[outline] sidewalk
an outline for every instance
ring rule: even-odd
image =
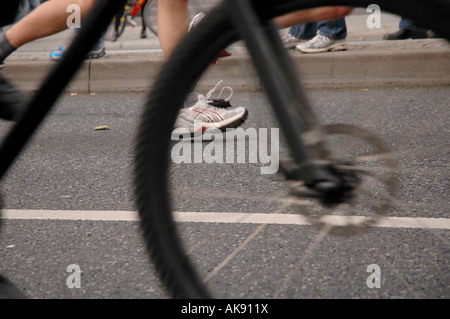
[[[383,34],[397,31],[400,17],[382,12],[380,29],[369,29],[366,24],[366,19],[370,15],[360,8],[346,17],[348,33],[348,51],[316,54],[304,54],[294,51],[290,53],[299,66],[300,73],[306,87],[313,88],[363,88],[409,86],[427,86],[450,85],[450,45],[442,39],[429,39],[394,41],[382,41]],[[153,81],[164,61],[158,38],[147,30],[148,39],[140,39],[140,26],[133,28],[128,26],[117,42],[105,41],[107,55],[99,59],[87,60],[67,89],[72,92],[131,91],[146,91]],[[69,42],[73,34],[71,29],[58,34],[27,44],[19,49],[6,60],[5,76],[25,91],[35,90],[54,64],[49,57],[50,52]],[[222,79],[236,90],[258,90],[260,86],[243,43],[237,43],[230,48],[231,57],[220,60],[219,65],[210,68],[198,84],[200,90],[207,90]],[[285,34],[287,29],[279,31]]]

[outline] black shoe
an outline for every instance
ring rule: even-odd
[[[441,36],[432,30],[428,30],[428,38],[441,38]]]
[[[415,39],[428,38],[428,31],[424,29],[416,29],[412,30],[400,30],[394,33],[386,34],[383,37],[384,40],[402,40],[410,38]]]
[[[16,88],[5,79],[0,72],[0,119],[12,121],[17,120],[24,110],[26,103],[26,97]]]
[[[385,34],[383,37],[384,40],[401,40],[409,38],[410,34],[410,30],[399,30],[398,32]]]
[[[115,30],[111,38],[112,43],[113,42],[117,41],[119,37],[119,33],[116,31]]]
[[[412,31],[411,38],[414,39],[420,39],[429,38],[428,30],[426,29],[418,28],[414,28]]]

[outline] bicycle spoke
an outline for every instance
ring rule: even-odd
[[[359,161],[366,162],[371,162],[383,160],[397,160],[398,156],[397,157],[394,153],[388,152],[383,153],[365,154],[364,154],[353,157],[355,162],[361,162]]]
[[[345,171],[349,171],[366,175],[373,177],[380,178],[384,175],[387,174],[397,173],[397,170],[393,168],[386,167],[382,167],[372,168],[359,166],[347,165],[336,165],[335,168],[339,170]]]
[[[234,251],[223,260],[220,264],[215,267],[213,271],[208,274],[204,279],[203,282],[206,283],[211,280],[212,276],[213,277],[224,267],[241,251],[259,234],[269,225],[271,218],[270,214],[269,213],[268,219],[266,223],[262,224],[243,241]],[[282,204],[279,209],[275,212],[272,214],[274,215],[283,211],[288,205],[289,204]]]
[[[310,258],[314,251],[318,248],[320,244],[331,231],[333,227],[331,224],[325,224],[320,230],[317,236],[314,240],[308,247],[308,248],[297,262],[294,268],[290,273],[285,279],[281,285],[274,294],[273,298],[279,298],[281,294],[289,285],[292,281],[293,277],[300,272],[300,270],[307,259]]]

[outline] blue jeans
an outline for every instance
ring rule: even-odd
[[[325,36],[337,40],[345,39],[347,36],[347,32],[345,18],[342,18],[334,20],[326,20],[315,22],[297,25],[290,28],[289,34],[299,39],[303,39],[307,40],[312,38],[318,33]]]
[[[30,0],[28,1],[30,8],[30,12],[32,11],[41,5],[41,1],[37,0]]]
[[[405,18],[401,18],[399,25],[399,29],[401,30],[405,30],[412,31],[414,29],[414,25],[413,21]]]
[[[92,51],[96,51],[101,49],[105,46],[104,41],[104,35],[106,34],[106,30],[102,35],[102,36],[98,41],[94,47],[93,46]],[[79,32],[80,28],[76,27],[74,29],[74,33],[77,34]]]

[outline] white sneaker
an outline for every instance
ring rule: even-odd
[[[186,129],[192,135],[195,133],[202,133],[209,128],[216,128],[222,130],[229,128],[235,128],[242,124],[246,119],[248,115],[248,111],[243,107],[239,107],[233,108],[229,102],[232,95],[232,90],[228,87],[223,88],[217,99],[211,99],[211,96],[220,84],[221,84],[221,80],[206,96],[202,95],[198,95],[198,100],[196,104],[188,108],[181,109],[175,123],[175,128],[181,128]],[[231,93],[226,99],[221,99],[220,97],[225,89],[230,89]]]
[[[309,41],[305,43],[298,44],[295,49],[301,52],[306,53],[318,53],[325,52],[342,51],[347,50],[348,46],[345,40],[335,40],[323,35],[319,34]]]
[[[294,36],[293,37],[290,33],[286,33],[281,39],[283,44],[286,49],[291,49],[298,45],[300,43],[304,41]]]

